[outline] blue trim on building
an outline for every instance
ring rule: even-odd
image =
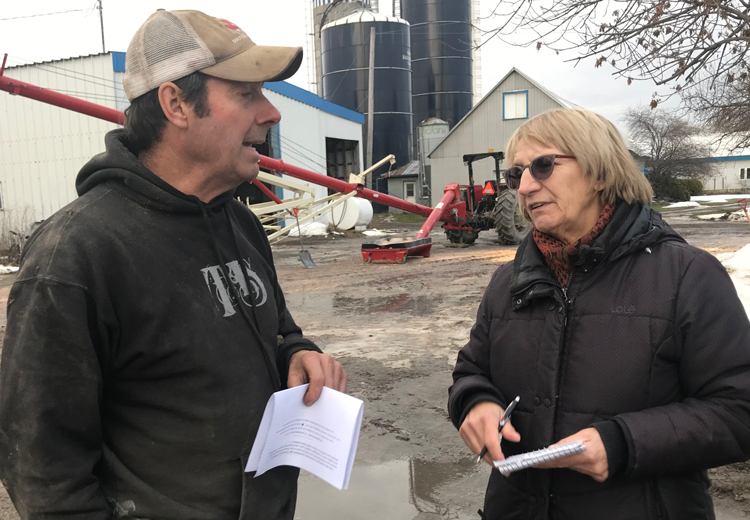
[[[113,68],[114,72],[125,72],[125,62],[126,52],[111,52],[112,56]]]
[[[750,160],[750,155],[745,155],[741,156],[731,156],[715,157],[707,158],[707,161],[712,162],[729,162],[746,160]]]
[[[529,101],[528,90],[521,90],[517,91],[502,92],[503,98],[503,120],[507,120],[528,119],[529,117]],[[505,98],[506,94],[518,94],[521,93],[526,93],[526,113],[525,117],[506,118],[505,113]]]
[[[337,116],[363,125],[365,121],[364,115],[337,105],[320,97],[315,94],[286,82],[282,81],[280,82],[265,82],[264,88],[326,112]]]

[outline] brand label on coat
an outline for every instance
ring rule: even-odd
[[[611,308],[613,313],[622,314],[631,314],[635,313],[635,307],[631,305],[630,306],[626,305],[615,305]]]
[[[247,277],[244,276],[239,261],[233,261],[226,264],[229,274],[229,281],[225,277],[220,265],[211,266],[201,270],[208,288],[219,310],[224,311],[224,318],[236,314],[236,308],[237,304],[234,291],[232,291],[229,284],[233,285],[245,306],[252,307],[253,299],[256,307],[264,305],[267,300],[267,290],[261,279],[252,269],[248,260],[242,260]]]

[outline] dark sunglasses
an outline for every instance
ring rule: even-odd
[[[575,159],[575,156],[554,154],[540,156],[534,159],[531,163],[524,166],[514,166],[504,171],[504,175],[508,188],[516,190],[520,187],[520,183],[522,175],[525,169],[528,168],[533,178],[539,181],[547,180],[553,172],[556,158],[566,158]]]

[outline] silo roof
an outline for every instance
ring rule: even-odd
[[[333,26],[356,23],[371,22],[385,22],[400,23],[408,25],[410,23],[403,19],[396,17],[374,12],[369,10],[363,10],[329,23],[322,27],[321,31]]]

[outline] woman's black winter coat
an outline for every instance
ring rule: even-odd
[[[467,345],[459,353],[450,391],[449,414],[458,428],[471,407],[481,401],[493,401],[504,407],[518,394],[522,398],[511,420],[521,436],[521,443],[502,442],[505,456],[542,448],[595,424],[601,431],[614,429],[625,442],[619,449],[627,462],[623,469],[603,483],[570,469],[524,470],[505,477],[492,470],[486,494],[484,513],[487,520],[534,519],[682,520],[714,518],[706,469],[750,458],[750,323],[733,285],[722,265],[711,255],[689,245],[647,206],[621,204],[608,226],[591,247],[583,246],[564,292],[529,234],[520,246],[514,262],[499,267],[487,288]]]

